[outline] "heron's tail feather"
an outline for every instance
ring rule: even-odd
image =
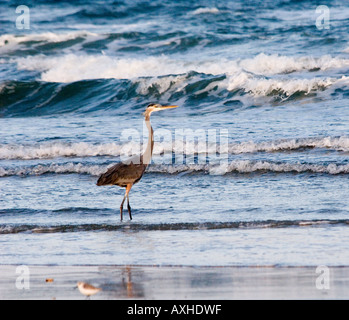
[[[108,180],[105,174],[104,174],[100,176],[97,182],[97,186],[107,185],[111,183],[107,183]]]
[[[118,168],[122,165],[120,164],[116,164],[107,170],[107,172],[106,172],[100,176],[97,182],[97,186],[108,185],[112,185],[116,183],[118,175]]]

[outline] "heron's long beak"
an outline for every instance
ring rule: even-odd
[[[170,105],[166,106],[162,106],[156,110],[162,110],[167,109],[176,108],[179,106],[175,105]]]

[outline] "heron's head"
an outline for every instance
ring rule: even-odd
[[[148,105],[144,113],[144,115],[149,117],[152,112],[160,111],[162,110],[176,108],[179,106],[173,105],[168,105],[164,106],[160,104],[156,103],[152,103]]]

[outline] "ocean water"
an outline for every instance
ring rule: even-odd
[[[260,1],[130,1],[46,1],[21,1],[29,10],[29,29],[18,29],[17,1],[3,1],[0,5],[0,264],[115,265],[185,265],[194,266],[307,265],[349,265],[349,203],[348,199],[349,163],[349,9],[347,1],[326,1],[329,15],[328,28],[317,9],[318,1],[286,0]],[[148,138],[142,114],[149,102],[176,104],[179,108],[154,114],[151,119],[155,134],[153,160],[142,179],[130,192],[133,220],[129,221],[126,206],[122,223],[118,211],[125,191],[117,186],[97,187],[96,182],[101,173],[128,154],[143,152]]]

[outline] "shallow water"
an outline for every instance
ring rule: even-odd
[[[97,264],[224,265],[349,265],[347,246],[349,215],[347,191],[349,167],[348,104],[348,76],[349,64],[347,8],[341,1],[330,1],[330,29],[318,30],[315,24],[317,3],[310,1],[281,1],[198,2],[195,6],[180,2],[78,2],[59,4],[55,2],[28,2],[31,11],[31,29],[17,30],[14,23],[16,3],[1,4],[0,65],[0,264]],[[108,167],[122,159],[128,151],[141,152],[146,146],[148,134],[141,115],[148,103],[153,101],[165,104],[177,104],[181,108],[152,115],[155,138],[153,161],[140,182],[132,188],[130,195],[133,217],[129,222],[126,209],[121,223],[119,209],[124,191],[118,187],[96,187],[97,179]]]

